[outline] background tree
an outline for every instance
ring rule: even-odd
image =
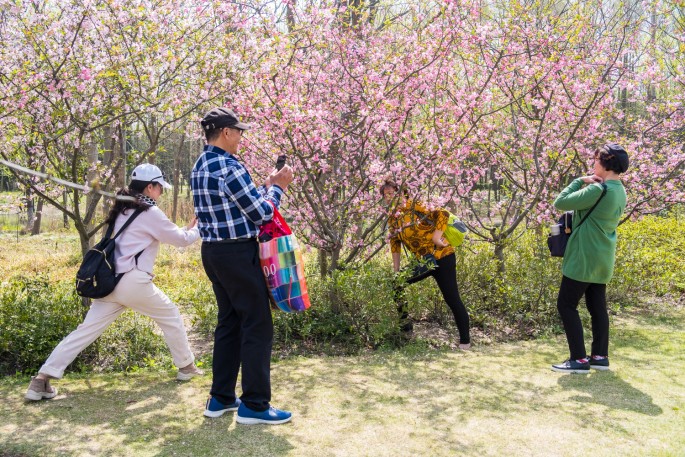
[[[203,141],[196,121],[212,106],[227,105],[254,124],[240,153],[257,182],[265,178],[278,154],[287,153],[298,174],[283,208],[306,243],[319,250],[322,274],[367,261],[384,248],[386,209],[380,204],[377,185],[392,176],[428,206],[447,206],[469,223],[475,240],[491,243],[495,257],[502,261],[509,240],[552,219],[551,199],[573,177],[585,172],[594,149],[609,140],[626,145],[633,165],[625,178],[631,202],[625,217],[660,211],[683,200],[683,6],[676,0],[637,2],[522,0],[452,0],[443,2],[343,1],[328,0],[213,2],[195,0],[58,2],[5,0],[0,3],[0,129],[3,140],[0,156],[68,180],[112,190],[124,184],[129,169],[143,160],[153,160],[174,177],[173,216],[191,211],[186,177]],[[74,189],[66,199],[61,187],[15,175],[25,189],[59,209],[73,221],[85,250],[106,210],[99,196]]]
[[[127,169],[154,155],[167,130],[184,129],[189,119],[195,120],[202,105],[220,98],[236,84],[235,67],[226,67],[225,49],[240,49],[241,34],[224,32],[235,12],[220,4],[210,5],[188,1],[139,2],[110,0],[99,2],[35,2],[28,4],[9,2],[5,12],[2,32],[6,47],[15,51],[2,53],[4,71],[0,77],[3,91],[1,123],[8,145],[1,151],[2,156],[33,168],[44,167],[49,174],[77,183],[87,182],[92,188],[111,188],[122,185]],[[68,200],[60,200],[61,189],[49,183],[36,183],[17,173],[18,181],[68,216],[74,223],[84,251],[99,228],[97,209],[101,199],[98,193],[85,193],[74,188]],[[136,131],[144,132],[135,139],[129,136]]]

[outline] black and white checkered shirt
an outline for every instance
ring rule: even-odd
[[[216,146],[206,145],[202,153],[194,165],[190,179],[200,235],[203,241],[218,241],[226,239],[256,238],[259,232],[259,226],[272,219],[274,213],[273,206],[266,201],[269,200],[278,209],[283,191],[278,185],[273,185],[267,190],[264,186],[256,187],[244,166],[232,155]]]

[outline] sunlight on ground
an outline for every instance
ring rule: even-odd
[[[300,455],[304,456],[517,455],[551,456],[578,455],[680,455],[685,446],[685,383],[681,375],[685,368],[683,318],[682,310],[672,319],[634,317],[614,324],[612,371],[587,375],[562,375],[551,372],[548,365],[564,356],[564,343],[561,339],[477,347],[473,352],[432,351],[419,355],[402,352],[380,352],[357,357],[292,358],[273,364],[273,405],[293,409],[293,423],[279,427],[237,425],[231,412],[216,420],[203,419],[202,410],[210,385],[209,376],[184,384],[175,381],[172,373],[147,373],[82,376],[70,375],[55,384],[61,389],[57,400],[26,404],[22,399],[26,380],[5,380],[1,385],[3,422],[0,428],[0,448],[25,455],[132,455],[141,456],[174,455]]]

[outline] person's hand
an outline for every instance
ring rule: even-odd
[[[274,168],[270,174],[266,179],[264,185],[267,189],[273,184],[273,177],[277,175],[279,170],[278,170]]]
[[[585,176],[581,178],[584,183],[586,184],[599,183],[603,183],[604,179],[596,175],[591,175],[589,176]]]
[[[285,165],[281,170],[274,174],[270,176],[272,186],[273,185],[278,185],[281,189],[285,190],[290,183],[292,182],[293,178],[293,170],[289,165]]]
[[[192,229],[197,226],[198,220],[197,216],[193,216],[193,217],[189,223],[187,224],[186,229],[188,230]]]
[[[443,232],[439,231],[435,231],[437,232],[434,232],[432,238],[432,242],[438,247],[442,247],[440,248],[446,247],[449,245],[443,236]]]
[[[449,243],[443,238],[441,238],[433,242],[438,247],[444,248],[445,247],[449,246]]]

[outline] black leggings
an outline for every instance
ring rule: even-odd
[[[456,259],[454,253],[437,260],[437,267],[423,275],[409,279],[406,283],[396,282],[394,288],[394,296],[401,319],[406,319],[408,315],[407,308],[407,303],[404,293],[405,284],[412,284],[420,281],[430,276],[434,278],[448,306],[452,312],[458,329],[461,344],[466,344],[470,343],[469,325],[469,316],[465,306],[460,297],[456,275]]]
[[[577,308],[580,300],[585,294],[586,305],[591,317],[593,340],[591,350],[591,355],[608,356],[609,326],[609,318],[606,303],[606,285],[582,282],[563,276],[557,300],[557,307],[563,323],[570,351],[570,358],[574,360],[585,358],[586,354],[582,323]]]

